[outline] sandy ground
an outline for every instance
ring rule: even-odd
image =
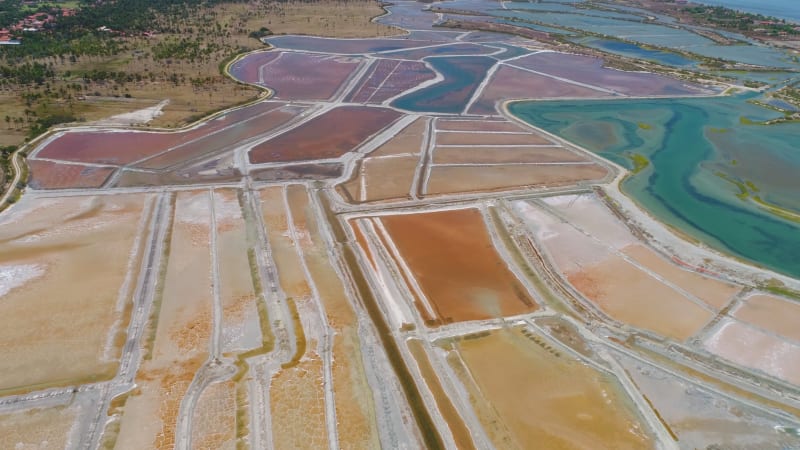
[[[364,202],[403,199],[407,199],[411,190],[411,186],[419,161],[419,155],[425,142],[425,135],[430,119],[423,117],[413,122],[385,143],[369,154],[356,165],[351,178],[346,182],[339,185],[338,189],[344,189],[354,202]]]
[[[395,199],[409,199],[409,194],[419,160],[418,156],[410,156],[387,159],[368,159],[363,162],[365,171],[366,201],[375,201]]]
[[[0,305],[0,347],[4,357],[0,362],[0,390],[35,388],[113,378],[126,324],[121,324],[131,295],[132,282],[126,284],[126,274],[138,274],[138,259],[136,241],[146,196],[141,195],[60,198],[43,200],[25,196],[19,205],[0,219],[0,281],[4,280]],[[123,334],[110,335],[118,331]]]
[[[731,319],[724,319],[713,334],[706,339],[704,346],[707,350],[737,364],[760,371],[793,384],[800,386],[800,344],[792,343],[748,325]]]
[[[539,241],[548,252],[559,270],[577,290],[616,320],[679,340],[686,339],[698,331],[713,317],[714,313],[727,305],[740,288],[735,285],[714,279],[686,270],[669,261],[642,243],[593,195],[578,197],[558,197],[547,199],[546,203],[569,221],[565,222],[531,205],[519,202],[514,205],[534,228]],[[679,317],[682,319],[666,321],[662,317]]]
[[[426,213],[383,216],[381,220],[402,257],[441,320],[445,322],[484,319],[518,314],[536,309],[536,304],[495,250],[480,212],[476,209],[464,209]]]
[[[699,298],[712,308],[719,310],[729,303],[732,297],[740,290],[738,286],[707,277],[691,271],[683,269],[662,257],[650,248],[642,245],[636,245],[623,249],[623,252],[650,270]]]
[[[305,277],[299,257],[288,229],[287,212],[284,203],[284,190],[281,186],[265,189],[260,192],[265,224],[273,258],[277,267],[281,287],[287,296],[298,301],[307,300],[311,297],[311,289]]]
[[[236,440],[236,385],[232,382],[223,382],[208,386],[199,397],[193,418],[192,435],[192,448],[199,450],[233,450],[237,449]]]
[[[112,116],[108,118],[99,120],[91,123],[91,125],[114,126],[128,126],[144,124],[148,123],[162,114],[162,109],[170,103],[168,99],[160,102],[153,106],[130,112]]]
[[[512,122],[504,121],[459,120],[439,120],[437,123],[437,130],[460,131],[485,131],[508,132],[527,132],[527,130]]]
[[[700,299],[712,308],[720,311],[740,288],[736,285],[708,277],[681,267],[646,246],[633,235],[628,227],[623,223],[594,195],[584,195],[582,196],[566,196],[552,197],[544,200],[546,204],[552,207],[578,228],[588,233],[601,242],[614,250],[619,250],[647,269]]]
[[[70,448],[70,441],[77,437],[72,435],[74,426],[80,412],[78,406],[57,406],[44,409],[30,409],[17,412],[0,414],[0,448],[11,450],[25,450],[58,449]]]
[[[637,239],[632,235],[629,229],[608,210],[594,194],[575,196],[575,195],[547,197],[542,201],[569,220],[568,221],[589,234],[598,238],[604,243],[618,249],[638,243]]]
[[[523,335],[519,330],[504,329],[476,339],[462,340],[455,345],[462,360],[452,351],[448,358],[470,393],[470,399],[487,433],[497,448],[546,448],[551,449],[596,448],[600,441],[609,449],[653,448],[653,444],[631,401],[625,395],[614,379],[555,349],[538,337],[540,344]]]
[[[436,140],[437,145],[495,145],[499,146],[504,145],[541,145],[552,144],[552,142],[541,136],[534,134],[521,132],[521,134],[479,133],[465,133],[450,132],[446,133],[437,133]]]

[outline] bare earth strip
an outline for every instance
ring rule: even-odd
[[[175,428],[180,404],[195,374],[207,358],[212,325],[211,310],[212,305],[210,243],[210,193],[204,190],[178,194],[165,281],[163,289],[163,302],[157,314],[156,328],[151,356],[143,362],[136,380],[139,387],[128,400],[124,408],[117,449],[139,449],[143,448],[170,449],[175,446]]]
[[[319,231],[319,224],[311,212],[308,194],[302,185],[289,186],[287,198],[304,258],[320,296],[328,322],[335,332],[333,340],[333,384],[339,442],[340,448],[369,449],[379,446],[379,440],[371,388],[367,381],[358,331],[358,320],[347,296],[343,285],[328,256],[325,243]]]
[[[217,254],[220,279],[220,297],[223,314],[222,323],[221,349],[224,353],[247,350],[259,347],[262,343],[262,339],[256,303],[256,298],[248,256],[248,245],[243,217],[236,190],[214,190],[217,231]]]

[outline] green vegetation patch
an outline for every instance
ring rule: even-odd
[[[632,161],[633,165],[632,173],[637,174],[647,168],[650,164],[650,160],[645,156],[637,153],[633,153],[626,156]]]

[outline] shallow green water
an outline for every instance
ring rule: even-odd
[[[759,191],[749,193],[788,210],[800,212],[800,124],[762,125],[745,125],[750,121],[762,121],[777,117],[776,113],[747,103],[747,96],[717,98],[528,102],[510,104],[509,110],[525,121],[578,144],[628,168],[632,167],[630,157],[634,152],[645,156],[652,162],[646,169],[628,178],[621,187],[658,218],[713,246],[783,273],[800,278],[800,225],[765,212],[749,200],[736,197],[740,190],[731,180],[741,183],[750,182]]]

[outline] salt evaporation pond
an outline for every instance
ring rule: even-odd
[[[755,43],[740,35],[735,35],[738,39],[749,42],[748,44],[734,45],[720,45],[709,39],[684,29],[676,28],[658,24],[652,24],[624,18],[601,17],[593,12],[589,13],[584,10],[576,9],[573,13],[557,12],[540,12],[516,10],[490,11],[493,16],[522,20],[534,21],[539,25],[550,25],[578,30],[590,30],[591,32],[648,45],[671,48],[690,52],[703,56],[769,67],[786,68],[797,68],[798,64],[787,52]],[[604,50],[617,54],[626,55],[626,53],[609,48]]]
[[[660,50],[653,50],[647,49],[635,44],[620,41],[590,38],[575,40],[580,44],[612,53],[618,54],[634,58],[655,61],[666,65],[678,67],[691,67],[697,65],[697,61],[684,57],[679,54]]]
[[[488,71],[497,61],[492,58],[484,56],[454,56],[450,57],[431,57],[424,59],[437,71],[443,76],[443,80],[435,84],[408,94],[394,101],[392,106],[410,111],[419,112],[458,113],[462,111]]]
[[[621,165],[632,168],[631,155],[636,152],[650,159],[649,166],[622,183],[623,190],[659,219],[720,250],[724,250],[780,272],[796,277],[800,276],[800,225],[760,210],[753,201],[737,198],[738,187],[720,176],[743,183],[749,181],[758,189],[758,196],[768,202],[793,211],[800,211],[800,199],[796,194],[800,188],[800,150],[797,146],[800,124],[792,123],[766,126],[744,123],[778,118],[778,113],[747,103],[749,96],[682,99],[649,99],[519,102],[508,105],[510,112],[529,123],[569,140]]]

